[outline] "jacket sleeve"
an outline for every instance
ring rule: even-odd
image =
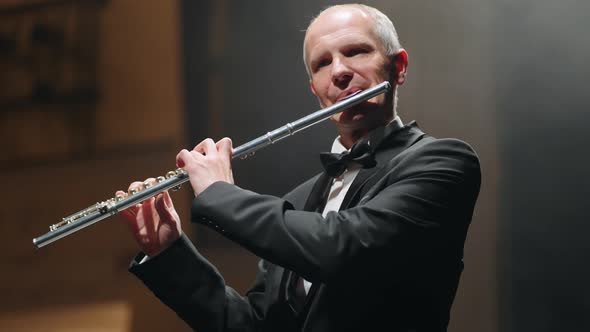
[[[349,278],[361,279],[365,275],[404,278],[403,272],[426,260],[454,259],[461,258],[463,244],[480,186],[480,169],[477,156],[466,143],[453,139],[438,139],[411,150],[402,157],[393,159],[387,166],[392,169],[369,192],[358,206],[337,212],[331,212],[324,218],[318,213],[295,210],[288,201],[272,196],[262,195],[222,182],[215,183],[197,197],[193,202],[191,212],[193,221],[207,225],[261,257],[275,264],[297,272],[308,280],[328,283],[336,280],[345,273]]]
[[[260,261],[259,268],[254,287],[247,292],[246,296],[242,296],[233,289],[227,286],[217,269],[200,254],[187,237],[184,235],[170,247],[160,254],[141,264],[137,264],[144,255],[140,254],[131,264],[130,271],[143,281],[146,286],[165,304],[169,307],[192,328],[199,331],[258,331],[258,324],[263,320],[263,296],[265,286],[266,262]]]

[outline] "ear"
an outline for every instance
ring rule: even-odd
[[[405,81],[407,74],[408,60],[408,56],[407,52],[402,48],[393,58],[393,76],[397,85],[402,85]]]
[[[317,92],[314,85],[312,80],[310,78],[309,82],[312,93],[316,96],[317,96]]]

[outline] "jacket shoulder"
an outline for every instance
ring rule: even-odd
[[[430,136],[426,136],[406,151],[404,155],[398,163],[403,168],[408,170],[410,174],[425,172],[429,172],[444,173],[462,178],[462,182],[466,181],[473,184],[479,189],[481,182],[481,169],[479,157],[473,147],[466,142],[456,138],[435,138]]]

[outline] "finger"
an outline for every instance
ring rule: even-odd
[[[231,139],[227,137],[224,137],[216,143],[216,147],[220,154],[228,158],[226,159],[231,159],[233,148],[233,144]]]
[[[157,183],[156,182],[155,178],[150,178],[152,177],[145,179],[143,183],[142,182],[143,188],[143,189],[147,189],[145,188],[152,186]]]
[[[217,153],[217,149],[214,142],[211,138],[207,138],[198,144],[193,150],[194,151],[207,155],[215,154]]]
[[[190,153],[187,149],[183,149],[177,154],[176,159],[176,165],[181,168],[185,167],[192,157]]]
[[[128,191],[133,190],[137,190],[141,188],[143,184],[142,182],[136,181],[134,182],[132,182],[129,186]]]
[[[132,206],[122,211],[127,211],[129,213],[131,213],[134,218],[137,213],[138,205],[134,205],[136,206]],[[128,192],[125,192],[121,190],[117,190],[115,194],[115,197],[121,197],[125,198],[128,197]],[[132,187],[135,188],[135,187],[136,186]],[[131,210],[129,211],[126,210]],[[131,186],[130,187],[131,189]]]
[[[132,190],[135,191],[140,191],[143,187],[143,183],[138,181],[136,181],[131,183],[126,194],[126,196],[129,196]],[[135,210],[134,211],[136,215],[139,213],[140,204],[138,204],[134,206]]]
[[[174,207],[170,196],[168,192],[164,191],[156,196],[155,201],[155,207],[158,213],[163,219],[166,223],[175,223],[175,217],[173,213]]]
[[[131,208],[128,208],[128,209],[121,211],[123,216],[125,217],[125,220],[128,220],[127,217],[132,217],[134,216],[136,211],[127,211]],[[127,196],[127,193],[121,190],[117,190],[115,194],[115,197],[120,197],[118,196],[125,197]],[[124,212],[126,213],[123,213]]]
[[[155,201],[154,197],[151,197],[142,202],[142,208],[139,213],[142,214],[144,221],[144,225],[146,233],[148,239],[154,239],[157,227],[156,223],[157,215],[155,207]]]
[[[139,205],[135,205],[121,211],[120,210],[120,215],[123,220],[128,226],[132,233],[132,234],[136,234],[139,232],[140,226],[137,221],[137,214],[139,209]],[[118,196],[127,197],[127,193],[123,191],[119,190],[115,193],[116,198]]]
[[[142,204],[137,204],[130,207],[122,211],[121,210],[121,214],[125,219],[130,227],[132,232],[138,234],[141,229],[144,225],[137,219],[141,218],[140,214],[142,214]],[[124,197],[128,197],[131,190],[138,191],[143,188],[143,182],[135,181],[129,185],[127,193],[122,193]]]
[[[128,226],[133,235],[136,236],[139,234],[141,227],[138,222],[136,218],[136,214],[131,211],[130,208],[129,208],[120,212],[120,214],[123,219]]]

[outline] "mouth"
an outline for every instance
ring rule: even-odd
[[[358,88],[350,88],[346,90],[339,94],[337,99],[336,102],[338,102],[342,100],[350,97],[359,93],[364,90]]]

